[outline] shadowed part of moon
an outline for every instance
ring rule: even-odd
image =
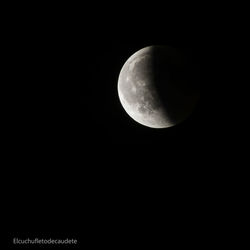
[[[193,73],[190,73],[193,69],[189,66],[188,61],[172,48],[165,46],[150,46],[140,50],[131,56],[125,63],[121,70],[118,81],[118,92],[121,103],[127,113],[136,121],[146,126],[154,128],[163,128],[170,127],[184,120],[189,116],[193,109],[197,100],[198,93],[195,81],[190,79]]]

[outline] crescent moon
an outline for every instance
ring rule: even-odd
[[[118,95],[123,108],[130,117],[137,122],[145,126],[153,128],[166,128],[174,126],[188,117],[192,112],[197,101],[197,93],[192,86],[188,87],[188,82],[183,75],[183,68],[181,62],[178,52],[171,48],[166,46],[149,46],[138,51],[131,56],[124,64],[120,72],[118,80]],[[178,74],[178,69],[182,69]]]

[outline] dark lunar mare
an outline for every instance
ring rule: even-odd
[[[199,73],[196,66],[192,61],[190,57],[183,52],[174,48],[167,46],[155,46],[152,48],[153,58],[153,75],[154,81],[157,91],[169,117],[173,123],[177,124],[188,118],[193,111],[197,102],[199,99]]]

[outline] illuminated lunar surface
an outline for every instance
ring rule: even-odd
[[[170,49],[169,47],[155,46],[149,46],[138,51],[127,60],[121,70],[118,81],[118,93],[120,101],[127,114],[137,122],[148,127],[155,128],[165,128],[173,126],[186,119],[190,114],[194,107],[197,100],[196,95],[194,95],[192,91],[186,91],[188,88],[184,85],[179,83],[183,81],[183,77],[179,77],[179,75],[184,73],[176,70],[176,65],[178,65],[180,60],[174,50]],[[162,89],[160,84],[164,86]]]

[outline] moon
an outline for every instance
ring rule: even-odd
[[[147,46],[141,49],[127,59],[120,72],[118,80],[118,95],[121,103],[127,114],[135,121],[145,126],[152,128],[166,128],[174,126],[186,120],[192,113],[196,105],[199,98],[199,91],[196,71],[186,54],[185,56],[178,50],[168,46]]]

